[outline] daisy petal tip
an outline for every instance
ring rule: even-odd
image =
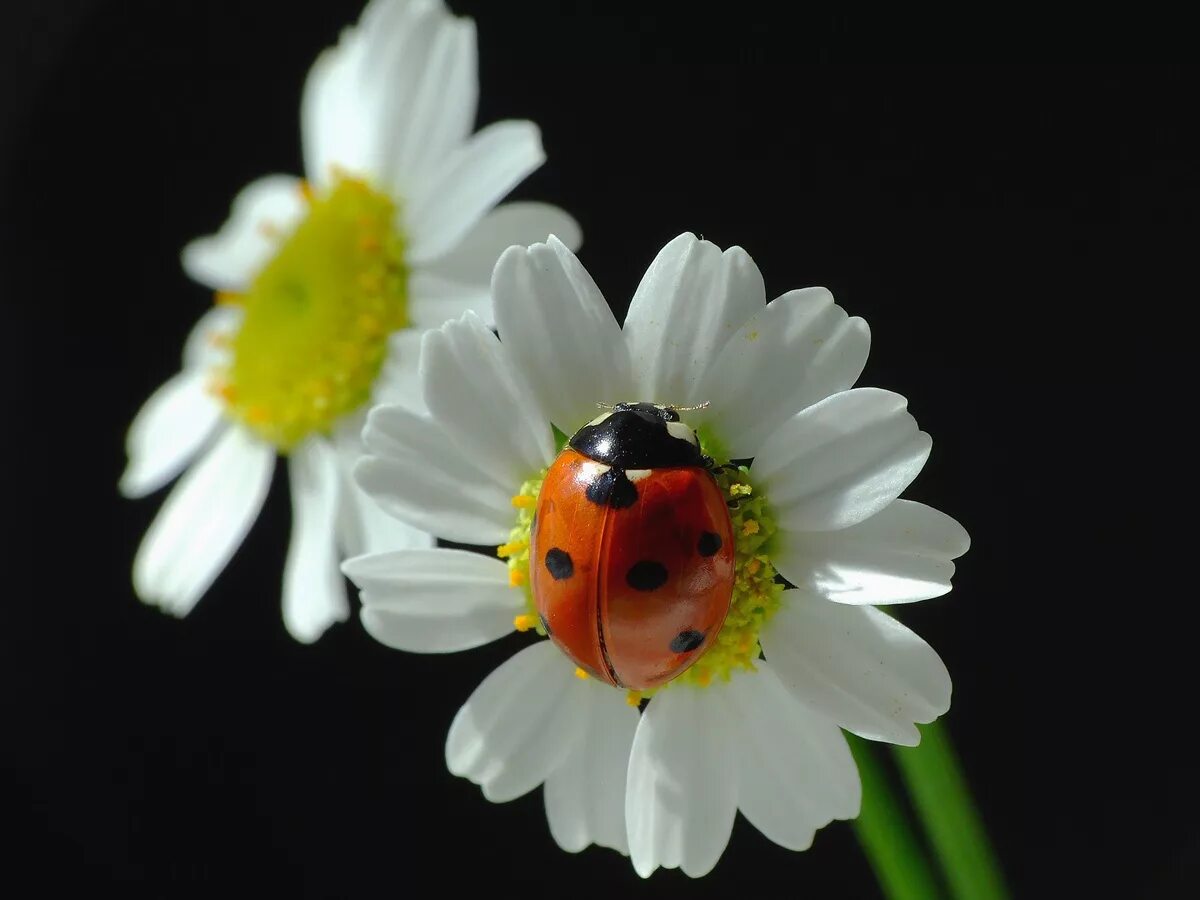
[[[459,38],[475,40],[477,36],[477,27],[474,19],[468,16],[455,15],[443,6],[444,10],[452,16],[452,27],[459,32]]]
[[[658,864],[650,859],[646,858],[643,854],[631,852],[630,857],[635,871],[637,875],[644,879],[649,879],[658,868]]]
[[[757,271],[757,265],[747,250],[739,245],[733,245],[722,250],[722,256],[733,265],[748,267],[753,267]],[[712,242],[704,241],[703,243],[711,244]],[[714,247],[718,245],[712,244]]]
[[[148,607],[160,607],[158,600],[145,584],[141,583],[136,571],[133,580],[133,591],[139,602]]]
[[[696,234],[690,231],[685,231],[673,238],[664,246],[664,250],[668,248],[679,248],[697,243],[703,243],[702,239],[698,238]]]
[[[446,324],[443,331],[453,330],[453,326],[457,325],[481,332],[486,332],[491,336],[491,330],[475,310],[467,309],[457,321],[452,320]]]
[[[527,246],[519,244],[513,244],[503,251],[497,259],[492,272],[491,285],[493,296],[498,294],[504,282],[517,279],[521,269],[527,262],[532,252],[540,245],[536,244]]]
[[[573,252],[553,234],[547,234],[544,240],[536,241],[525,246],[519,246],[509,249],[522,251],[514,255],[520,262],[514,264],[525,264],[540,270],[559,266],[559,258],[565,255],[573,258]]]
[[[794,852],[805,852],[811,849],[815,839],[815,831],[805,839],[786,843],[778,844],[785,849]],[[778,843],[778,841],[772,841]]]
[[[126,499],[140,499],[151,493],[153,489],[145,484],[131,461],[123,472],[118,481],[117,490],[120,496]]]
[[[476,136],[490,132],[494,134],[503,134],[515,145],[519,146],[524,156],[524,160],[532,172],[544,164],[547,158],[544,147],[541,128],[535,121],[523,119],[510,119],[496,122],[476,132]]]
[[[285,629],[291,638],[297,642],[306,645],[315,644],[336,621],[331,621],[317,625],[297,620],[292,616],[284,615],[284,622]]]
[[[559,255],[566,254],[575,255],[581,246],[583,241],[582,228],[576,219],[564,213],[564,222],[560,224],[556,232],[549,235],[546,243]]]
[[[539,165],[545,162],[546,156],[540,127],[534,122],[530,120],[520,120],[519,124],[523,125],[526,133],[526,138],[535,150],[539,160]]]
[[[971,548],[971,537],[963,525],[952,517],[947,516],[949,531],[947,543],[947,551],[951,554],[950,559],[956,559],[965,555]]]
[[[380,423],[381,417],[389,416],[398,404],[388,403],[382,403],[372,407],[368,412],[364,421],[363,429],[364,433],[370,428],[378,428]]]
[[[187,277],[201,285],[212,286],[214,281],[218,281],[213,272],[213,257],[219,255],[221,248],[217,235],[207,235],[189,240],[180,250],[178,255],[181,268]]]
[[[381,477],[386,481],[386,467],[378,457],[371,455],[364,455],[355,461],[351,466],[350,471],[351,479],[358,488],[370,495],[377,491],[380,486]]]
[[[454,756],[451,755],[451,750],[448,743],[446,751],[446,762],[447,770],[453,775],[457,777],[466,778],[474,783],[474,779],[469,777],[469,766],[464,764]]]
[[[143,605],[159,608],[164,612],[169,611],[154,582],[145,571],[144,564],[141,553],[135,558],[132,576],[132,586],[135,595]]]
[[[547,236],[545,240],[534,243],[527,247],[522,258],[522,263],[528,267],[527,278],[535,278],[544,275],[552,270],[561,270],[565,263],[575,260],[573,252],[552,234]]]
[[[534,788],[519,788],[508,785],[497,785],[489,780],[478,784],[485,799],[492,803],[499,804],[511,802],[528,793]]]
[[[195,606],[200,597],[191,593],[171,593],[167,591],[158,589],[154,586],[143,581],[140,586],[135,581],[135,592],[140,600],[144,605],[158,609],[163,614],[179,620],[186,618]]]
[[[703,861],[696,866],[686,862],[679,867],[684,874],[690,878],[696,879],[701,878],[711,873],[719,860],[719,855],[718,858]]]
[[[590,844],[584,839],[575,839],[560,837],[551,828],[551,834],[553,839],[558,847],[565,852],[572,854],[577,854],[582,852]]]
[[[186,274],[194,280],[201,280],[196,276],[199,269],[196,258],[203,253],[203,243],[206,238],[198,238],[187,242],[179,251],[179,258],[180,264]]]
[[[943,662],[941,666],[944,676],[944,692],[942,696],[935,699],[932,704],[933,708],[931,715],[926,719],[921,719],[921,724],[929,724],[946,715],[952,706],[953,692],[953,683],[949,671]]]
[[[343,560],[340,565],[340,570],[344,576],[357,584],[357,578],[369,569],[372,558],[378,554],[361,554]]]
[[[396,640],[397,630],[388,621],[387,617],[373,607],[370,598],[363,592],[360,596],[362,605],[359,614],[359,621],[367,635],[379,643],[391,649],[406,652],[421,652],[420,648],[409,647],[405,642]],[[458,776],[465,777],[463,772],[456,772],[451,769],[452,773]]]
[[[400,403],[382,402],[372,407],[367,413],[358,436],[366,450],[351,463],[351,474],[363,462],[374,457],[386,456],[394,435],[403,430],[404,417],[413,413],[410,408]]]

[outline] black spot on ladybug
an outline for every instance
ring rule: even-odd
[[[567,552],[558,548],[550,548],[545,557],[545,567],[555,580],[564,580],[570,578],[573,574],[573,561]]]
[[[552,632],[547,620],[545,616],[539,613],[539,620],[543,630],[547,636],[551,636]]]
[[[637,488],[628,478],[624,470],[615,468],[610,468],[594,480],[587,488],[585,493],[588,500],[599,505],[607,504],[616,509],[623,509],[632,506],[638,498]]]
[[[722,545],[722,540],[719,534],[707,531],[702,533],[698,543],[698,551],[701,556],[710,557],[716,554],[720,549]]]
[[[684,653],[693,651],[701,645],[705,638],[705,634],[699,631],[692,629],[683,630],[673,638],[669,646],[671,651],[675,653]]]
[[[651,560],[641,560],[630,567],[626,575],[627,583],[637,591],[652,591],[662,586],[668,580],[668,573],[666,568],[662,563]]]

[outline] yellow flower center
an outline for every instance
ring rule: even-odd
[[[749,468],[721,465],[720,445],[701,430],[699,435],[703,451],[714,458],[716,466],[714,474],[729,503],[735,538],[735,579],[730,611],[716,639],[698,660],[671,682],[654,690],[626,693],[631,706],[678,682],[703,687],[718,679],[728,681],[733,671],[739,669],[753,670],[761,651],[759,636],[761,629],[780,607],[784,590],[770,561],[770,541],[777,530],[766,497],[751,484]],[[530,533],[537,500],[546,472],[524,483],[511,501],[518,513],[508,542],[497,547],[497,555],[507,559],[511,586],[524,591],[526,611],[514,618],[514,628],[521,632],[533,630],[544,637],[529,581],[529,551]]]
[[[242,324],[230,343],[232,362],[217,373],[216,388],[231,414],[285,452],[313,433],[328,433],[337,419],[365,405],[386,355],[388,334],[407,325],[407,274],[403,260],[403,238],[395,228],[396,210],[393,200],[359,180],[341,175],[330,192],[317,198],[306,189],[309,211],[244,294],[221,294],[217,300],[244,306]]]

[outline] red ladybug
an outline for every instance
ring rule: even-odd
[[[718,634],[729,610],[734,582],[734,539],[726,499],[710,471],[711,461],[702,455],[694,431],[681,422],[676,409],[647,403],[622,403],[579,430],[549,469],[539,495],[531,533],[531,586],[542,624],[555,643],[588,674],[615,686],[642,691],[668,682],[697,660]]]

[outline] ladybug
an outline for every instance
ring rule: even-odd
[[[530,582],[542,625],[553,641],[585,672],[616,687],[644,690],[667,683],[697,660],[716,637],[729,611],[734,583],[734,541],[727,501],[712,473],[712,460],[702,455],[695,432],[680,420],[676,408],[641,402],[619,404],[578,431],[549,468],[537,500],[530,541]]]

